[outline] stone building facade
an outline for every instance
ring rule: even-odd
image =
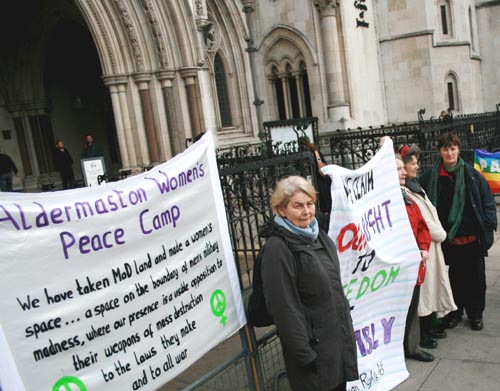
[[[127,169],[139,172],[144,168],[167,160],[185,149],[187,140],[205,131],[215,132],[219,146],[257,142],[264,121],[316,116],[320,132],[415,120],[417,111],[423,107],[431,117],[448,108],[459,114],[494,110],[499,101],[500,65],[500,1],[496,0],[76,0],[17,0],[0,5],[0,148],[14,159],[21,171],[14,188],[36,192],[41,183],[58,181],[51,158],[55,140],[62,139],[73,157],[76,176],[81,177],[79,161],[84,136],[91,132],[103,150],[108,172]]]

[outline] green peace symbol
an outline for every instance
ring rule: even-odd
[[[212,293],[210,300],[211,308],[214,315],[221,318],[221,324],[225,325],[227,318],[224,314],[227,304],[227,300],[226,296],[222,290],[218,289]]]
[[[75,377],[71,376],[64,376],[55,383],[52,389],[52,391],[72,391],[72,390],[69,385],[74,385],[78,387],[80,391],[87,391],[87,389],[84,383],[79,379]],[[60,388],[63,387],[65,388]]]

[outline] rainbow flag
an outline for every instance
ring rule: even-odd
[[[494,152],[494,153],[479,149],[476,149],[474,155],[474,168],[482,174],[482,175],[487,181],[493,193],[496,194],[500,193],[500,152]]]

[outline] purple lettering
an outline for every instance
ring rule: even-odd
[[[392,328],[393,324],[395,320],[395,317],[392,317],[388,320],[387,321],[384,317],[381,321],[384,329],[384,344],[387,344],[391,342]]]

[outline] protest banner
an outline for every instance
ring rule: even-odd
[[[489,185],[491,190],[495,194],[500,194],[500,152],[488,152],[477,148],[474,152],[474,168],[481,173],[481,175],[485,178]]]
[[[145,173],[120,181],[82,189],[34,194],[0,193],[0,246],[2,253],[0,264],[0,379],[2,391],[133,390],[155,390],[185,370],[209,350],[241,328],[246,322],[230,242],[215,156],[212,135],[208,133],[185,152]]]
[[[333,203],[329,233],[338,248],[344,291],[351,305],[353,323],[358,351],[359,380],[348,383],[348,391],[370,390],[375,391],[390,390],[409,376],[405,363],[403,344],[406,315],[417,277],[420,255],[410,225],[402,196],[397,173],[392,141],[388,138],[374,157],[363,167],[354,171],[337,166],[330,165],[322,169],[332,180],[332,197]]]

